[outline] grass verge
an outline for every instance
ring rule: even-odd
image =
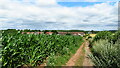
[[[83,46],[82,51],[82,53],[78,60],[76,61],[75,66],[82,66],[83,64],[85,53],[85,48],[84,50],[85,46]]]

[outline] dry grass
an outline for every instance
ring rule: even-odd
[[[90,34],[91,37],[95,37],[97,35],[95,34]]]

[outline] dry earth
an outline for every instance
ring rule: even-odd
[[[84,42],[76,52],[70,59],[66,64],[66,66],[74,66],[77,60],[78,60],[82,53],[82,49],[85,43]]]
[[[88,57],[88,54],[90,54],[91,53],[89,48],[89,42],[88,41],[86,41],[80,46],[80,48],[76,51],[76,53],[71,57],[70,60],[66,63],[66,66],[69,66],[69,68],[72,68],[72,66],[75,66],[76,61],[78,63],[77,61],[79,59],[79,57],[83,56],[82,54],[84,53],[82,49],[84,47],[84,50],[85,50],[85,55],[84,55],[84,59],[83,59],[83,66],[82,66],[83,68],[94,68],[92,67],[94,65],[91,62],[90,58]],[[71,67],[70,67],[71,66]]]
[[[79,63],[77,61],[82,55],[83,57],[83,52],[84,54],[83,49],[84,47],[85,52],[83,62],[82,61],[83,65],[80,67],[85,68],[94,68],[92,67],[93,65],[91,62],[90,57],[89,59],[88,54],[90,54],[91,53],[89,47],[89,42],[87,41],[85,41],[79,48],[76,52],[69,60],[66,64],[66,65],[61,68],[73,68],[71,67],[75,66],[76,62]],[[43,65],[39,65],[41,66],[37,68],[45,68],[43,67],[47,65],[44,64]]]
[[[92,67],[93,65],[89,57],[88,58],[88,54],[91,54],[89,47],[89,42],[87,40],[85,43],[85,55],[83,64],[83,68],[94,68]]]

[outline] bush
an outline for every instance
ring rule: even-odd
[[[116,31],[118,32],[115,32],[114,36],[113,34],[112,37],[109,41],[112,41],[114,44],[119,38],[120,40],[120,31]]]
[[[96,33],[98,34],[94,37],[93,42],[97,41],[101,39],[111,39],[112,35],[111,37],[112,33],[107,31],[102,31],[98,33]]]
[[[120,51],[120,43],[118,41],[114,44],[110,43],[106,40],[100,40],[94,43],[97,45],[93,46],[93,50],[92,48],[93,52],[94,53],[89,55],[95,65],[96,66],[98,66],[96,67],[100,66],[100,68],[120,68],[120,53],[119,55]]]

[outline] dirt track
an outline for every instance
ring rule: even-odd
[[[84,48],[85,52],[83,62],[83,68],[92,68],[93,65],[92,64],[89,58],[88,59],[88,54],[90,54],[91,53],[89,48],[88,45],[89,47],[89,42],[87,41],[85,41],[76,52],[70,59],[66,64],[66,66],[75,66],[76,63],[79,58],[80,57],[81,57],[84,52],[83,52],[82,48]]]
[[[79,63],[78,61],[82,55],[83,56],[84,56],[82,64],[83,68],[94,68],[92,67],[93,65],[90,60],[88,56],[88,54],[90,54],[91,53],[89,47],[89,42],[87,41],[85,41],[79,48],[76,52],[69,60],[66,64],[66,65],[61,68],[71,68],[73,67],[71,66],[75,66],[76,62]],[[47,65],[42,64],[44,65],[40,65],[43,66],[42,68],[44,68],[44,66],[45,66]],[[85,52],[83,52],[84,49]],[[66,67],[66,66],[67,66],[68,67]],[[38,66],[38,68],[39,68],[39,67]]]
[[[94,68],[92,67],[93,65],[91,62],[90,57],[89,59],[88,54],[90,54],[91,53],[89,47],[89,42],[87,40],[85,43],[85,53],[83,65],[83,68]]]
[[[85,43],[84,42],[76,52],[70,59],[66,64],[66,66],[74,66],[76,61],[78,60],[82,53],[82,49]]]

